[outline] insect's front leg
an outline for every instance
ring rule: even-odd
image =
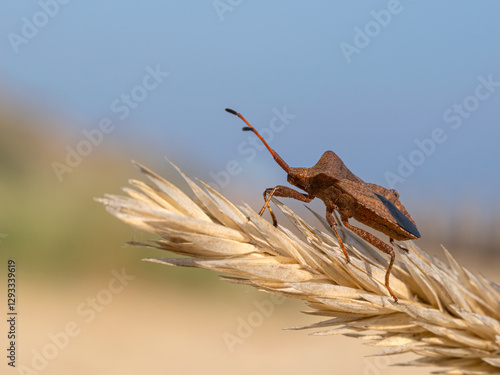
[[[264,191],[263,195],[265,203],[259,213],[260,216],[262,216],[266,208],[267,207],[272,217],[273,224],[276,228],[277,224],[277,220],[276,217],[269,204],[270,201],[273,196],[291,198],[299,200],[306,203],[310,202],[314,197],[309,196],[311,195],[301,193],[291,188],[286,186],[279,185],[273,188],[269,188]]]

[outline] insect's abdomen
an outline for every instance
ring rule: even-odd
[[[352,217],[356,220],[396,240],[401,241],[419,238],[402,227],[395,221],[384,220],[380,220],[380,217],[374,212],[366,207],[359,205],[358,209],[357,209]]]

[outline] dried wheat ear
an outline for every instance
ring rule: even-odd
[[[350,231],[340,226],[339,230],[352,260],[348,264],[329,226],[320,215],[314,214],[323,225],[322,230],[314,228],[277,200],[272,200],[304,236],[299,237],[283,226],[275,227],[248,206],[235,206],[211,187],[200,181],[201,187],[174,166],[186,181],[195,198],[191,198],[174,185],[143,166],[135,163],[153,184],[149,185],[137,180],[129,180],[134,189],[124,188],[129,197],[110,195],[98,200],[103,203],[111,214],[132,226],[160,236],[153,244],[139,244],[187,256],[183,258],[150,258],[145,260],[167,265],[206,268],[223,274],[222,279],[233,283],[249,285],[266,292],[305,300],[312,310],[307,313],[329,318],[314,324],[292,329],[319,328],[317,335],[344,335],[363,339],[367,345],[385,348],[377,355],[390,355],[409,352],[417,354],[420,358],[400,365],[411,366],[441,366],[443,374],[487,374],[500,373],[500,286],[480,275],[476,275],[459,265],[447,250],[443,248],[447,263],[432,257],[411,243],[406,242],[409,253],[401,251],[391,275],[391,286],[400,301],[396,303],[387,293],[383,282],[388,259]]]

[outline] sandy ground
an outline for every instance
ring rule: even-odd
[[[308,335],[311,331],[287,331],[282,328],[316,322],[322,318],[299,313],[308,308],[299,301],[272,301],[270,295],[246,289],[241,294],[241,286],[229,286],[228,292],[202,294],[191,288],[186,290],[171,285],[153,290],[136,279],[110,283],[114,276],[110,275],[93,282],[79,285],[52,285],[23,281],[19,289],[18,319],[17,368],[12,370],[2,359],[2,374],[235,374],[301,374],[305,373],[324,374],[400,374],[403,368],[390,366],[408,357],[365,357],[379,350],[362,345],[360,341],[352,338],[332,336],[316,337]],[[404,368],[405,374],[429,374],[430,368]]]

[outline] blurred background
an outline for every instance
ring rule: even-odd
[[[129,178],[141,178],[129,160],[136,159],[172,181],[180,181],[163,157],[167,156],[190,176],[208,182],[235,203],[247,202],[259,210],[263,189],[285,183],[286,175],[251,134],[240,132],[243,123],[223,110],[228,106],[242,113],[292,167],[311,167],[327,149],[335,151],[353,172],[365,181],[396,188],[423,235],[417,244],[439,258],[443,244],[468,268],[498,281],[500,233],[500,147],[500,22],[500,2],[463,2],[444,1],[276,2],[229,0],[197,1],[146,1],[68,2],[63,1],[1,2],[0,117],[0,259],[5,270],[8,258],[17,260],[18,365],[40,373],[161,373],[302,373],[306,370],[318,373],[395,374],[400,370],[389,367],[403,358],[362,358],[378,351],[346,337],[311,337],[302,331],[284,331],[280,328],[319,321],[298,312],[307,306],[293,301],[273,303],[269,296],[240,286],[227,285],[207,271],[169,268],[139,261],[150,256],[166,256],[157,251],[125,245],[128,240],[147,241],[148,236],[132,230],[107,213],[93,198],[120,191]],[[272,312],[245,332],[244,328],[265,302],[273,306]],[[315,218],[298,202],[285,202],[315,224]],[[1,345],[7,345],[7,325],[2,322]],[[311,202],[311,207],[323,213],[323,202]],[[0,366],[15,374],[3,361]],[[2,272],[2,291],[7,282]]]

